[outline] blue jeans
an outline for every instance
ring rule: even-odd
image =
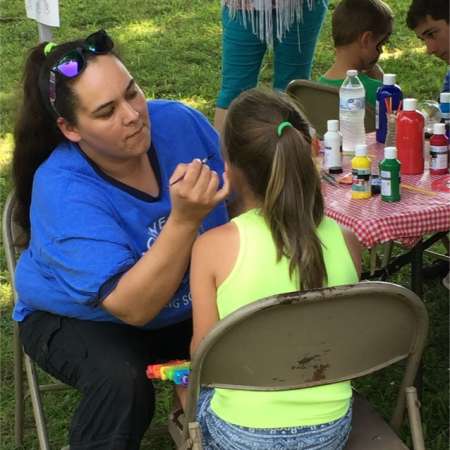
[[[351,427],[352,408],[341,418],[335,421],[323,424],[310,426],[279,428],[249,428],[236,425],[223,421],[213,412],[210,405],[214,389],[202,389],[199,397],[197,419],[201,427],[203,438],[203,445],[205,450],[335,450],[342,450],[346,444]]]
[[[242,14],[246,12],[238,12],[235,17],[230,17],[228,8],[224,7],[222,13],[222,25],[223,29],[222,46],[222,78],[221,89],[217,102],[218,107],[227,109],[232,100],[242,92],[256,86],[262,61],[267,48],[266,43],[261,41],[252,31],[249,18],[247,22],[247,27],[244,26]],[[274,25],[274,70],[273,85],[275,89],[284,90],[289,82],[294,79],[310,79],[311,70],[314,53],[319,34],[327,9],[322,1],[317,0],[314,4],[314,8],[310,11],[307,6],[308,1],[304,1],[303,22],[293,23],[290,29],[283,38],[281,42],[276,38],[276,26]],[[276,23],[276,15],[274,11],[273,16],[274,24]]]

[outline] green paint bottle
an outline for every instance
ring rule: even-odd
[[[397,150],[396,152],[396,147],[388,147],[390,146],[384,148],[384,158],[379,165],[379,170],[381,181],[381,200],[388,202],[395,202],[400,200],[400,163],[396,158]]]

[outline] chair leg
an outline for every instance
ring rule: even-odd
[[[15,443],[16,447],[20,447],[23,445],[24,419],[24,400],[23,371],[23,353],[22,346],[20,342],[18,322],[14,322],[13,329],[14,372],[15,394]]]
[[[34,364],[29,357],[25,354],[25,365],[33,410],[40,448],[40,450],[50,450],[46,424],[43,410],[42,403],[36,371]]]
[[[192,441],[192,450],[203,450],[203,448],[201,436],[201,430],[198,422],[192,422],[188,424],[189,428],[189,434]]]
[[[418,400],[416,388],[411,386],[406,388],[406,399],[409,422],[413,444],[414,450],[425,450],[421,418],[420,413],[420,404]]]

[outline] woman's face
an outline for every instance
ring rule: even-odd
[[[83,151],[92,159],[101,166],[103,161],[116,162],[139,156],[147,152],[150,146],[150,124],[145,97],[123,64],[114,55],[100,55],[88,61],[88,65],[79,78],[73,83],[73,88],[78,101],[76,113],[77,121],[75,125],[67,124],[61,117],[57,120],[62,131],[68,139],[78,143]]]

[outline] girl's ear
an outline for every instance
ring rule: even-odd
[[[58,117],[57,121],[57,125],[63,135],[69,140],[77,143],[82,139],[77,127],[67,122],[67,120],[62,117]]]

